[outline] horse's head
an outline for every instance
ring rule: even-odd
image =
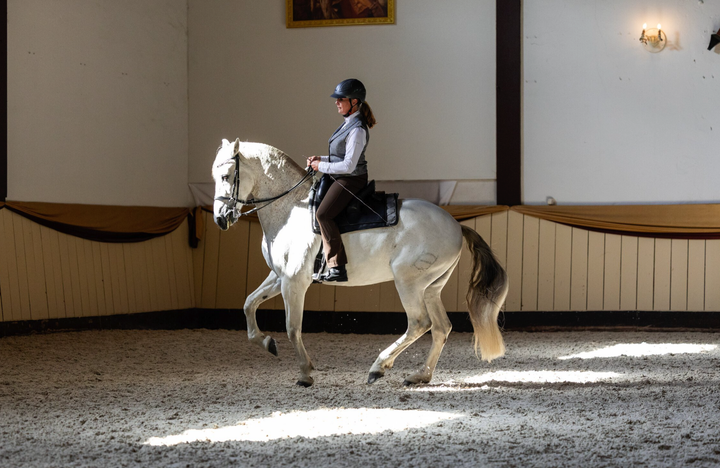
[[[212,169],[212,173],[215,184],[214,219],[217,225],[224,231],[237,221],[242,203],[239,201],[248,199],[255,183],[252,173],[248,171],[247,159],[243,156],[239,139],[232,143],[227,140],[223,139],[222,144],[217,153]]]

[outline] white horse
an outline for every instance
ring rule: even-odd
[[[422,200],[403,200],[399,209],[399,220],[396,226],[345,233],[342,237],[349,262],[347,266],[348,283],[330,283],[334,286],[361,286],[393,280],[407,315],[408,325],[406,333],[381,353],[370,369],[368,383],[372,383],[384,375],[401,352],[429,330],[432,334],[432,344],[425,366],[405,379],[405,385],[429,383],[452,327],[441,300],[441,291],[458,263],[464,238],[473,256],[473,266],[467,299],[474,335],[475,352],[488,362],[504,354],[505,348],[496,318],[508,292],[507,276],[485,241],[473,230],[460,224],[441,208]],[[282,293],[285,306],[287,334],[295,349],[300,369],[299,386],[313,385],[313,365],[301,339],[304,298],[312,279],[315,258],[321,244],[321,237],[312,232],[309,193],[312,183],[306,172],[281,151],[265,144],[223,140],[213,164],[212,172],[215,183],[214,221],[224,231],[237,220],[240,207],[245,203],[264,208],[258,214],[263,232],[262,252],[271,272],[261,285],[247,297],[244,307],[249,340],[277,356],[277,343],[258,328],[255,315],[258,306],[264,301]]]

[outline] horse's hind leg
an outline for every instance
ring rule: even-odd
[[[272,270],[260,286],[247,297],[244,307],[244,312],[246,317],[248,338],[251,342],[260,346],[264,349],[277,356],[278,354],[276,341],[272,338],[263,334],[259,328],[256,321],[256,310],[261,303],[269,299],[278,295],[281,291],[281,281]]]
[[[373,383],[384,375],[386,369],[392,368],[394,362],[398,355],[419,338],[431,328],[431,322],[426,309],[425,302],[423,298],[424,290],[424,284],[421,289],[417,286],[418,282],[410,281],[406,283],[396,280],[396,287],[407,315],[408,323],[407,332],[394,343],[380,354],[370,369],[368,380],[368,384]]]
[[[429,383],[431,379],[440,356],[452,328],[451,322],[448,317],[441,298],[441,292],[452,273],[457,263],[457,260],[450,269],[425,290],[425,303],[432,325],[431,331],[432,337],[432,345],[426,363],[421,370],[405,379],[404,384],[409,385],[423,383]]]

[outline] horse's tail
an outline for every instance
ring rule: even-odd
[[[506,273],[493,254],[492,250],[477,232],[470,228],[462,225],[462,233],[473,256],[473,266],[466,298],[470,317],[474,330],[473,344],[477,356],[479,348],[481,359],[489,362],[505,354],[505,345],[497,322],[498,314],[505,300],[509,287]]]

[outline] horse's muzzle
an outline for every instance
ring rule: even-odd
[[[217,216],[214,218],[215,222],[221,230],[226,231],[229,227],[229,225],[227,219],[223,216]]]

